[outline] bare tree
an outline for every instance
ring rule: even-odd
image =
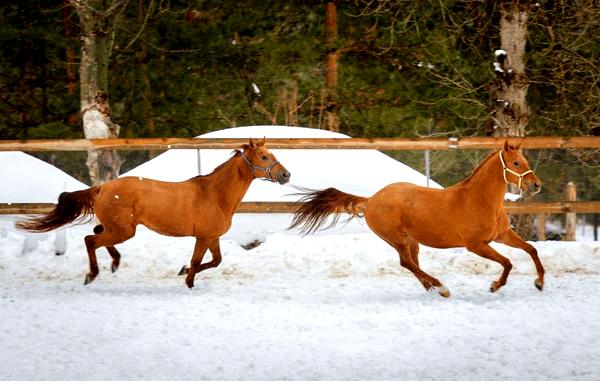
[[[115,29],[121,14],[127,5],[129,0],[68,0],[76,11],[80,21],[81,29],[81,61],[79,70],[80,84],[80,108],[82,116],[84,133],[87,139],[115,138],[119,135],[120,126],[112,120],[109,101],[108,80],[108,69],[115,33]],[[118,177],[121,161],[116,151],[89,151],[87,163],[93,185]]]
[[[325,113],[327,129],[333,131],[339,131],[339,108],[337,100],[338,70],[338,65],[340,53],[336,46],[338,38],[337,29],[337,10],[335,1],[328,1],[325,5],[325,28],[327,48],[326,80],[325,83],[325,103],[326,101]]]

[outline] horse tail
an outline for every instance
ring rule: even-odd
[[[20,229],[26,230],[32,232],[47,232],[55,229],[67,224],[75,221],[82,222],[93,213],[95,199],[100,190],[101,186],[95,186],[84,190],[69,192],[64,192],[59,195],[58,203],[53,210],[46,214],[38,217],[34,217],[24,220],[16,222],[15,226]]]
[[[352,195],[341,191],[335,188],[328,188],[320,191],[307,190],[297,194],[303,195],[297,202],[295,207],[293,220],[289,228],[299,228],[303,235],[314,233],[319,230],[323,230],[328,229],[336,225],[342,213],[346,213],[350,214],[348,221],[356,217],[361,217],[364,215],[365,205],[368,198]],[[330,214],[334,216],[328,226],[323,227]]]

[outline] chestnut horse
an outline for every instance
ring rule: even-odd
[[[305,191],[296,208],[295,215],[290,228],[298,227],[306,234],[334,226],[342,213],[351,213],[351,218],[362,215],[373,232],[393,247],[399,253],[401,266],[411,271],[427,290],[434,288],[443,296],[448,297],[450,293],[439,280],[426,273],[420,268],[418,259],[419,243],[434,248],[466,247],[469,251],[500,264],[504,268],[500,278],[491,284],[490,291],[495,292],[505,284],[512,265],[508,259],[488,245],[494,241],[525,250],[531,257],[537,270],[536,288],[542,290],[544,282],[544,270],[535,248],[520,237],[510,228],[509,219],[503,207],[503,202],[507,183],[517,184],[521,191],[526,189],[531,193],[539,193],[542,183],[530,168],[527,161],[519,151],[521,145],[514,147],[505,142],[504,148],[488,155],[464,181],[445,189],[427,188],[408,183],[396,183],[388,185],[369,198],[351,195],[333,188],[317,191]],[[330,213],[334,215],[333,220],[324,227]]]
[[[181,271],[187,274],[185,281],[188,287],[193,288],[196,273],[219,265],[221,261],[219,237],[229,230],[233,215],[254,178],[262,178],[282,184],[289,182],[290,174],[265,146],[265,139],[259,142],[250,139],[249,143],[239,148],[229,160],[219,166],[209,175],[195,177],[182,182],[164,182],[138,177],[126,177],[117,179],[80,191],[62,193],[55,208],[46,215],[18,222],[17,227],[34,232],[45,232],[86,217],[94,213],[100,223],[94,229],[95,234],[84,237],[89,259],[90,271],[86,276],[84,285],[92,282],[99,273],[95,250],[105,246],[112,258],[112,272],[116,271],[120,261],[120,254],[114,246],[135,236],[137,224],[142,224],[154,231],[164,235],[177,237],[192,236],[197,238],[189,269],[185,268]],[[201,264],[207,248],[212,254],[212,261]]]

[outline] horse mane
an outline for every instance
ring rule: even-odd
[[[242,155],[243,151],[243,150],[249,145],[245,144],[244,145],[236,149],[234,149],[231,153],[232,155],[229,159],[222,163],[214,169],[211,173],[203,175],[198,175],[192,178],[198,178],[210,176],[217,172],[224,167],[233,159]]]
[[[496,150],[488,154],[486,158],[479,163],[477,167],[475,167],[468,177],[467,177],[462,181],[459,183],[463,183],[468,181],[472,179],[490,159],[496,155],[499,151]]]

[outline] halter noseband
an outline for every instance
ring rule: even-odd
[[[518,187],[522,195],[523,190],[521,188],[522,179],[527,175],[534,172],[534,171],[530,169],[520,174],[513,170],[507,167],[503,158],[502,154],[504,150],[502,148],[499,153],[500,160],[503,168],[503,173],[504,181],[508,184],[510,184],[508,180],[507,179],[507,172],[514,175],[514,176],[518,177]]]
[[[272,177],[271,172],[272,168],[278,164],[279,164],[279,161],[277,160],[269,166],[265,167],[258,166],[253,163],[247,158],[243,152],[242,151],[242,155],[241,155],[246,162],[249,166],[253,174],[255,169],[260,170],[264,172],[268,175],[268,178],[260,178],[267,181],[276,182]]]

